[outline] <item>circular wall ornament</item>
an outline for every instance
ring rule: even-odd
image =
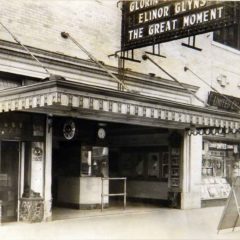
[[[38,157],[42,156],[43,152],[43,150],[39,147],[34,147],[33,150],[33,155],[37,157]]]
[[[106,132],[104,128],[99,128],[97,133],[99,138],[102,139],[104,139],[106,136]]]
[[[70,140],[75,136],[76,130],[76,126],[74,121],[73,120],[69,120],[64,124],[63,129],[63,133],[64,137],[68,140]]]

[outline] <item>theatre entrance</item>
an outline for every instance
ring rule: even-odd
[[[124,192],[124,183],[120,178],[127,178],[126,184],[127,206],[136,205],[146,206],[151,205],[157,208],[171,206],[172,202],[172,195],[178,198],[177,203],[175,207],[180,205],[179,201],[181,150],[181,134],[168,129],[138,126],[125,124],[100,122],[87,120],[59,118],[54,118],[53,125],[53,150],[52,173],[53,218],[54,219],[54,209],[58,208],[87,210],[94,209],[100,211],[102,202],[104,206],[104,211],[110,209],[114,206],[118,206],[119,209],[123,209],[123,196],[106,196]],[[69,125],[68,137],[72,131],[75,131],[73,138],[67,139],[64,132],[66,122]],[[171,144],[173,136],[175,145]],[[102,193],[105,195],[102,201]],[[120,179],[115,181],[116,177]],[[173,162],[171,166],[171,158]]]

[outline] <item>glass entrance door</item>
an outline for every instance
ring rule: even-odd
[[[2,200],[2,221],[4,222],[13,221],[17,221],[17,215],[18,195],[18,179],[19,173],[18,175],[19,165],[19,143],[10,141],[1,141],[0,144],[0,200]]]

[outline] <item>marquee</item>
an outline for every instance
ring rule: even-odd
[[[147,0],[141,0],[139,1],[131,1],[123,2],[122,15],[122,50],[124,51],[147,46],[191,36],[216,30],[224,27],[234,25],[236,18],[234,8],[238,3],[234,2],[197,0],[179,1],[169,1]]]

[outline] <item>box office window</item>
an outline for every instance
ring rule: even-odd
[[[108,177],[108,149],[107,147],[95,146],[82,146],[81,149],[81,176],[87,176],[92,177],[90,176],[97,177]]]

